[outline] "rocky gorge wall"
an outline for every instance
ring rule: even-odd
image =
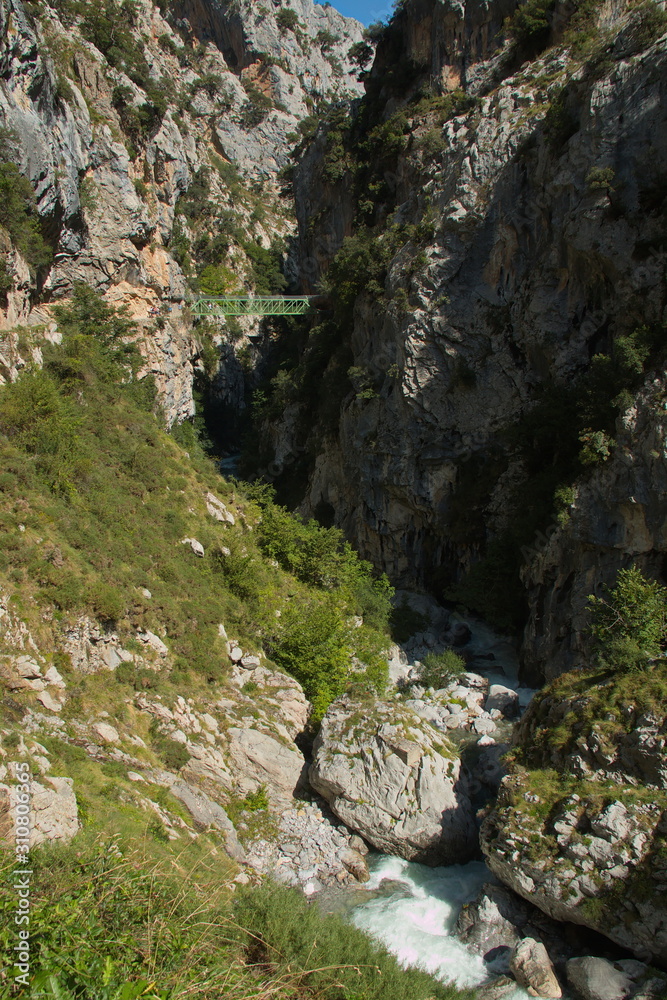
[[[572,667],[580,650],[584,596],[613,581],[616,571],[634,558],[650,572],[660,572],[664,543],[664,452],[662,442],[661,368],[653,372],[635,404],[638,376],[595,452],[577,457],[597,419],[581,402],[587,390],[582,380],[596,354],[613,355],[615,341],[645,327],[659,332],[664,322],[664,285],[665,43],[659,26],[643,35],[634,13],[601,5],[581,45],[572,35],[524,63],[501,32],[504,7],[468,5],[455,12],[439,4],[413,3],[396,16],[397,33],[381,47],[366,87],[374,123],[394,122],[403,113],[401,149],[384,161],[385,189],[364,218],[352,163],[332,182],[326,128],[306,154],[295,180],[302,260],[326,276],[345,237],[372,227],[388,243],[397,227],[417,226],[417,234],[399,239],[372,295],[361,278],[353,309],[336,327],[347,352],[340,366],[352,373],[331,405],[331,421],[301,428],[292,408],[287,422],[266,430],[273,441],[291,439],[311,460],[303,508],[308,514],[326,509],[363,554],[398,582],[417,583],[442,594],[491,553],[481,585],[460,598],[490,613],[478,591],[498,597],[506,624],[528,621],[524,637],[525,674],[534,682]],[[463,86],[471,110],[439,117],[433,89]],[[387,84],[388,64],[402,66],[408,83]],[[344,294],[334,278],[331,295]],[[576,428],[569,418],[581,408]]]

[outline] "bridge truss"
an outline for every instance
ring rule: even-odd
[[[306,296],[297,297],[277,296],[226,296],[224,297],[201,297],[192,301],[191,308],[193,314],[199,316],[280,316],[303,315],[311,309],[311,299]]]

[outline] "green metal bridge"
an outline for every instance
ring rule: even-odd
[[[311,309],[317,297],[301,296],[297,297],[277,296],[225,296],[223,297],[201,297],[192,301],[191,306],[192,313],[197,316],[284,316],[303,315]]]

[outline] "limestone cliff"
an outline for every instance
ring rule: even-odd
[[[85,282],[104,291],[110,303],[127,305],[133,317],[145,321],[142,342],[149,371],[156,376],[169,424],[193,415],[192,380],[204,343],[194,333],[185,301],[208,265],[203,291],[256,287],[252,246],[266,249],[290,232],[292,222],[277,198],[276,173],[286,164],[293,132],[316,102],[359,92],[360,85],[347,54],[350,46],[361,39],[361,25],[331,10],[303,1],[290,22],[281,22],[276,9],[258,12],[256,5],[203,3],[178,11],[143,0],[128,7],[39,3],[25,7],[17,0],[6,0],[0,10],[2,159],[16,164],[33,186],[42,233],[51,249],[51,260],[32,267],[10,239],[3,251],[7,286],[0,324],[10,332],[20,325],[53,330],[50,303],[67,296],[74,282]],[[217,342],[234,340],[224,328],[213,331]],[[233,334],[236,341],[254,327],[251,323]],[[210,246],[215,231],[219,243]]]
[[[303,271],[328,286],[335,315],[316,328],[292,377],[291,400],[302,405],[301,424],[290,406],[284,424],[267,426],[267,434],[300,457],[308,479],[302,509],[335,520],[363,553],[398,582],[416,582],[440,594],[453,594],[509,627],[528,622],[524,644],[525,674],[536,680],[569,668],[579,647],[582,600],[636,556],[649,572],[658,571],[664,549],[661,359],[655,343],[632,372],[623,368],[622,347],[647,330],[660,341],[664,314],[665,45],[663,16],[657,8],[599,5],[585,24],[558,7],[541,53],[531,58],[501,30],[510,8],[494,4],[457,7],[416,0],[402,6],[381,44],[364,100],[352,119],[323,128],[297,170],[295,185]],[[614,371],[603,394],[592,383],[600,354]],[[314,370],[326,383],[325,398],[314,402],[303,387]],[[647,374],[650,386],[633,402]],[[312,405],[319,407],[320,419],[313,427]]]

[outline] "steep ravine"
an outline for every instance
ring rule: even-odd
[[[486,999],[570,995],[578,1000],[663,1000],[667,994],[666,811],[667,667],[656,650],[615,670],[591,646],[589,597],[631,565],[660,580],[665,546],[664,345],[667,15],[652,2],[552,6],[536,37],[529,18],[546,16],[538,1],[459,5],[405,0],[366,51],[360,24],[310,0],[260,5],[243,0],[50,4],[0,0],[0,682],[0,832],[6,845],[20,805],[16,761],[32,770],[32,846],[72,843],[70,861],[99,841],[135,844],[168,864],[191,851],[249,900],[268,875],[322,901],[366,900],[353,919],[396,945],[401,920],[434,934],[425,951],[397,950]],[[191,296],[324,292],[310,316],[299,322],[192,320]],[[249,423],[244,462],[260,479],[250,486],[221,476],[220,452],[232,451]],[[264,479],[323,524],[304,523],[273,503]],[[273,945],[247,945],[244,962],[263,964]]]
[[[492,4],[466,12],[454,42],[451,13],[438,3],[413,3],[397,15],[377,57],[356,122],[326,124],[297,169],[295,187],[303,263],[327,274],[335,310],[331,330],[320,320],[291,377],[294,388],[283,422],[266,426],[267,437],[305,459],[304,511],[331,517],[362,552],[399,584],[417,583],[440,595],[454,593],[506,627],[524,628],[522,665],[532,684],[577,664],[586,597],[633,560],[652,575],[661,571],[664,549],[664,470],[662,442],[662,356],[655,351],[638,367],[623,369],[622,341],[643,330],[661,342],[664,319],[665,44],[659,14],[652,33],[638,23],[647,13],[602,5],[534,59],[522,62],[500,31],[505,9]],[[608,357],[607,387],[600,393],[587,374],[595,354]],[[314,401],[302,387],[313,370],[329,386],[325,401]],[[383,254],[374,254],[367,241],[379,237]],[[460,84],[464,90],[447,99],[447,87]],[[622,389],[615,412],[609,401]]]

